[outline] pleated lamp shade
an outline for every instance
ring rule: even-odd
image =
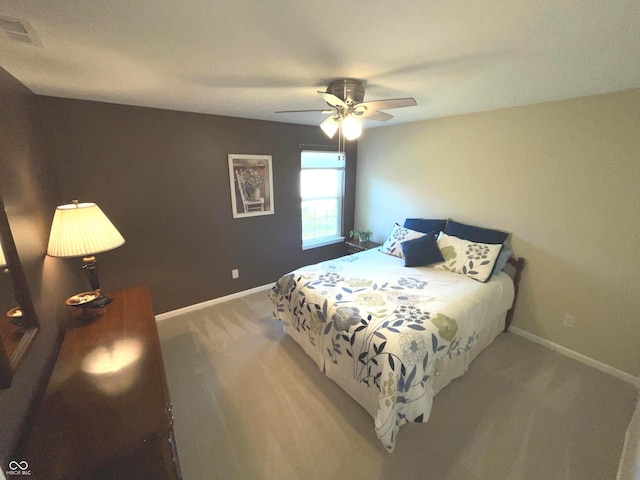
[[[124,244],[125,240],[107,217],[95,203],[75,203],[60,206],[56,208],[52,224],[48,246],[47,254],[54,257],[77,257],[91,255],[107,251],[118,247]]]

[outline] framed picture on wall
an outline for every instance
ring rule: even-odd
[[[268,155],[229,154],[228,157],[233,218],[238,218],[274,214],[273,176],[272,171],[272,157]]]

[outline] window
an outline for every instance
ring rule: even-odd
[[[301,155],[301,181],[300,185],[302,220],[302,242],[303,250],[342,241],[342,209],[344,190],[345,164],[345,153],[337,152],[303,151]]]

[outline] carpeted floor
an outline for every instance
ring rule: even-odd
[[[636,390],[634,386],[512,334],[503,334],[476,359],[465,376],[455,380],[436,397],[428,424],[410,424],[400,428],[395,453],[389,454],[376,437],[371,417],[316,367],[295,342],[283,333],[280,323],[272,318],[267,292],[262,292],[161,321],[158,325],[175,417],[175,432],[184,480],[276,479],[281,480],[385,479],[484,480],[519,479],[549,480],[554,479],[598,480],[615,479],[626,430],[635,405]]]

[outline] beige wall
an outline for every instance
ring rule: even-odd
[[[640,373],[640,114],[640,90],[636,90],[368,130],[359,143],[355,226],[374,230],[376,240],[383,241],[395,221],[402,223],[405,217],[445,218],[510,231],[515,254],[528,260],[513,325],[637,377]],[[577,316],[574,328],[565,327],[562,322],[565,312]]]

